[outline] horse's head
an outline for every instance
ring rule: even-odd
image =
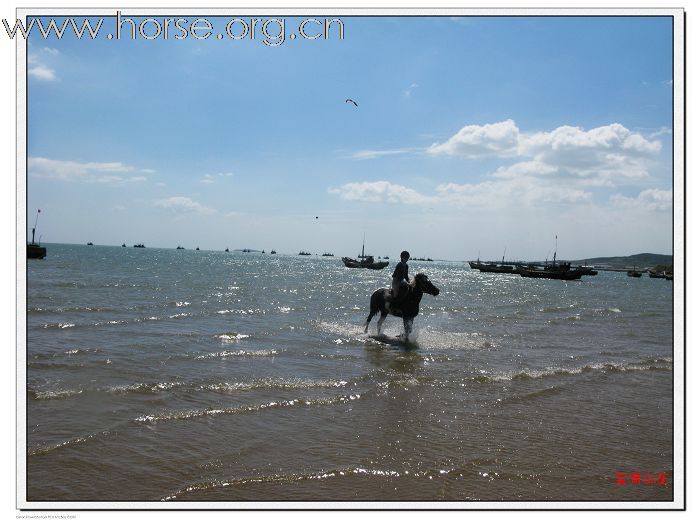
[[[415,275],[414,280],[414,284],[416,288],[422,292],[435,296],[439,295],[439,289],[435,286],[432,283],[424,273],[420,273]]]

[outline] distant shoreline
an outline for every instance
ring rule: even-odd
[[[572,265],[593,267],[597,270],[621,272],[636,269],[642,271],[659,266],[673,266],[673,255],[646,253],[640,253],[626,256],[596,257],[580,259],[570,259],[562,258],[557,260],[569,261]],[[436,262],[453,263],[462,263],[466,264],[476,259],[453,260],[449,259],[433,258],[429,261],[421,258],[409,260],[414,263]],[[228,248],[228,252],[250,253],[257,254],[270,254],[270,251],[247,248]],[[227,247],[218,248],[184,248],[187,251],[225,252]],[[58,245],[87,246],[87,243],[44,242],[43,245]],[[94,244],[90,247],[109,247],[122,248],[121,244]],[[176,250],[177,247],[150,246],[146,244],[146,248],[168,250]],[[545,261],[531,261],[523,260],[518,262],[525,264],[541,264]],[[276,252],[277,255],[297,256],[298,252],[290,253]],[[134,246],[127,243],[126,248],[131,248]],[[491,259],[479,259],[485,263]],[[494,263],[499,263],[502,261],[493,259]],[[321,253],[313,254],[321,257]]]

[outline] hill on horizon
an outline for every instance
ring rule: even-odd
[[[669,266],[673,266],[673,256],[660,254],[646,253],[642,253],[626,256],[598,257],[572,261],[575,264],[600,265],[608,265],[612,267],[618,267],[623,268],[635,266],[641,268],[648,267],[652,267],[660,265]]]

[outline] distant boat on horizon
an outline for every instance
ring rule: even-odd
[[[39,209],[36,216],[34,228],[33,226],[32,231],[32,242],[27,244],[27,257],[31,259],[42,259],[46,257],[47,251],[45,247],[41,246],[39,242],[35,242],[35,233],[36,227],[38,220],[38,216],[41,210]]]
[[[346,268],[359,268],[372,269],[376,270],[385,268],[389,265],[388,261],[375,262],[374,257],[370,255],[365,255],[365,240],[363,235],[362,253],[358,256],[358,260],[347,257],[342,257],[341,259]]]

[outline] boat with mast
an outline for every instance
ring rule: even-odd
[[[557,263],[556,257],[557,253],[557,236],[555,236],[555,248],[553,260],[551,264],[547,262],[541,267],[531,268],[533,267],[524,268],[520,268],[519,272],[522,277],[543,278],[565,280],[573,280],[580,279],[587,271],[581,268],[571,268],[571,262],[561,262]]]
[[[389,265],[389,261],[383,261],[375,262],[374,257],[370,255],[365,255],[365,236],[363,235],[362,253],[358,256],[359,260],[346,257],[342,257],[342,261],[347,268],[353,268],[382,269]]]
[[[37,212],[35,220],[35,224],[32,230],[32,242],[27,244],[27,257],[33,259],[42,259],[46,257],[47,252],[46,247],[41,246],[39,242],[35,242],[35,232],[38,220],[38,217],[41,210],[39,209]]]

